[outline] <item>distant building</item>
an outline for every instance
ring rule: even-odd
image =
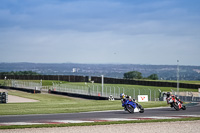
[[[74,74],[76,72],[76,68],[73,68],[72,71]]]
[[[73,68],[72,71],[74,73],[78,72],[80,69],[78,68]]]

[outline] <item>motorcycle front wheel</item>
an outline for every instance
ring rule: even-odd
[[[185,105],[182,105],[182,110],[186,110],[186,109]]]
[[[141,110],[138,112],[143,113],[144,113],[144,108],[140,105],[138,105],[138,108]]]
[[[173,103],[173,106],[178,112],[180,109],[178,105],[178,103]]]
[[[134,113],[134,108],[130,105],[126,105],[126,108],[129,113]]]

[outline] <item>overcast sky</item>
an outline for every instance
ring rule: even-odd
[[[0,0],[0,62],[24,62],[47,63],[115,63],[169,65],[176,65],[178,59],[180,65],[196,65],[200,66],[200,0]]]

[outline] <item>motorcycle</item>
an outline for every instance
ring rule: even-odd
[[[135,102],[131,101],[133,100],[127,99],[122,103],[122,107],[124,107],[125,111],[128,111],[130,113],[134,113],[136,110],[140,112],[140,113],[144,113],[144,108],[136,102],[134,101]]]
[[[166,99],[168,104],[172,105],[170,106],[172,107],[176,110],[179,111],[180,109],[185,110],[186,110],[186,106],[182,104],[184,103],[181,101],[181,100],[177,98],[173,95],[167,98]]]

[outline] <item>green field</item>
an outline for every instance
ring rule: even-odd
[[[104,100],[89,100],[64,96],[48,94],[34,94],[23,92],[11,90],[9,90],[8,93],[10,95],[14,95],[32,99],[39,100],[39,102],[25,103],[14,103],[0,104],[0,115],[14,115],[35,114],[42,114],[63,113],[72,113],[83,112],[93,111],[114,110],[118,110],[123,109],[121,106],[121,101],[119,100],[112,101]],[[144,103],[140,104],[145,108],[156,107],[163,106],[167,106],[166,102],[148,102]]]
[[[136,85],[120,84],[103,84],[106,86],[113,87],[128,88],[145,89],[160,89],[162,91],[171,91],[171,89],[176,91],[177,88],[175,87],[165,87],[149,86]],[[85,82],[69,82],[65,81],[49,80],[43,80],[42,82],[42,86],[52,86],[54,82],[54,85],[60,86],[69,85],[74,86],[78,86],[83,87],[81,86],[86,86]],[[182,88],[180,88],[180,91],[186,91],[197,92],[198,90],[198,89]],[[29,82],[27,81],[39,83],[42,81],[38,80],[19,80],[22,81]],[[88,84],[87,82],[87,86],[93,86],[91,85],[100,86],[102,85],[99,83],[95,83],[93,84],[89,82]],[[197,83],[197,80],[196,82],[194,81],[186,81],[189,83]],[[0,84],[2,83],[3,85],[4,81],[5,80],[0,80]],[[200,84],[200,81],[199,82]]]
[[[112,101],[104,100],[90,100],[78,98],[74,98],[65,96],[49,94],[35,94],[29,93],[13,90],[8,90],[8,95],[13,95],[33,99],[38,100],[38,102],[24,103],[14,103],[0,104],[0,115],[14,115],[37,114],[43,114],[66,113],[72,113],[85,112],[94,111],[115,110],[124,110],[121,106],[121,101],[119,100]],[[24,128],[52,127],[78,126],[104,125],[111,124],[123,124],[128,123],[149,122],[153,122],[174,121],[178,121],[199,120],[200,118],[182,118],[184,119],[162,120],[149,120],[133,121],[99,122],[91,123],[69,124],[65,124],[35,125],[31,125],[21,126],[17,125],[11,126],[0,126],[0,129]],[[153,93],[159,90],[163,91],[167,91],[176,90],[176,88],[168,87],[143,86],[137,85],[114,84],[104,84],[104,89],[115,88],[120,88],[120,92],[124,89],[126,93],[132,93],[134,89],[142,93],[149,90]],[[52,87],[54,82],[54,87],[68,86],[75,89],[84,87],[87,89],[88,87],[92,89],[93,86],[100,88],[101,84],[94,83],[94,84],[90,83],[78,82],[73,83],[71,82],[60,81],[42,80],[42,86]],[[144,108],[148,108],[164,106],[168,106],[165,101],[153,101],[147,102],[140,103]],[[196,92],[199,90],[195,89],[180,88],[180,91],[189,91]],[[40,80],[29,80],[32,82],[40,83]],[[194,84],[199,82],[191,81],[187,81],[187,83],[192,83]],[[4,80],[0,80],[0,85],[4,85]],[[134,94],[138,95],[138,92]],[[26,82],[28,80],[23,80]]]
[[[38,100],[38,102],[26,103],[14,103],[0,104],[0,115],[15,115],[36,114],[44,114],[65,113],[74,113],[83,112],[94,111],[115,110],[124,110],[121,106],[121,101],[119,100],[112,101],[104,100],[89,100],[78,98],[74,98],[65,96],[49,94],[35,94],[29,93],[13,90],[8,90],[8,95],[12,95],[33,99]],[[155,122],[176,121],[182,121],[199,120],[200,118],[184,118],[182,119],[178,119],[168,120],[170,119],[162,120],[150,120],[130,121],[126,121],[104,122],[87,123],[71,124],[55,124],[33,125],[22,125],[0,126],[0,129],[4,129],[25,128],[31,128],[52,127],[56,127],[77,126],[82,126],[103,125],[116,124],[137,123]],[[165,101],[158,101],[154,102],[150,102],[140,103],[144,108],[150,108],[155,107],[168,106]],[[82,85],[84,83],[78,83],[78,85]]]
[[[119,84],[104,84],[104,85],[113,87],[115,86],[127,88],[131,88],[148,89],[160,89],[162,91],[171,91],[171,89],[175,90],[178,88],[174,87],[165,87],[149,86],[135,85]],[[42,84],[42,86],[52,86],[54,82],[54,85],[63,85],[67,84],[65,85],[81,86],[85,86],[85,82],[69,82],[65,81],[49,80],[42,80]],[[198,84],[200,84],[200,81],[178,81],[181,83]],[[197,92],[198,90],[198,89],[182,88],[180,88],[180,91],[188,91]],[[19,80],[22,81],[29,82],[27,81],[33,82],[40,83],[41,81],[39,80]],[[88,82],[90,83],[88,83],[86,84],[91,86],[94,85],[102,85],[98,83],[91,84],[93,83]],[[4,80],[0,80],[0,85],[3,85],[4,84]],[[177,82],[175,81],[170,81],[172,80],[168,81],[169,82]],[[163,81],[162,79],[161,82]]]
[[[130,96],[135,99],[139,98],[136,96],[141,95],[148,95],[149,102],[150,101],[157,101],[162,96],[162,92],[168,92],[177,91],[177,88],[169,87],[164,87],[146,86],[136,85],[118,84],[104,84],[103,91],[102,90],[102,85],[98,83],[93,83],[95,84],[89,83],[86,84],[81,82],[79,83],[73,83],[67,82],[69,83],[64,83],[58,84],[53,87],[56,91],[69,92],[74,93],[85,94],[98,95],[98,94],[108,97],[111,95],[115,97],[115,98],[119,98],[120,94],[121,93],[125,93],[125,94]],[[199,90],[197,89],[191,89],[183,88],[179,88],[180,93],[181,92],[186,91],[192,92],[196,92]]]
[[[147,86],[137,85],[117,84],[104,84],[104,86],[102,90],[102,85],[99,83],[93,83],[93,84],[90,82],[87,83],[83,82],[71,82],[61,81],[43,80],[42,83],[43,89],[49,89],[63,92],[74,93],[82,94],[87,95],[91,95],[95,96],[100,95],[105,97],[109,97],[111,95],[115,97],[115,98],[119,98],[120,93],[124,93],[127,95],[128,95],[137,100],[139,98],[136,96],[141,95],[148,95],[149,102],[150,101],[158,101],[161,96],[162,96],[162,92],[173,92],[177,91],[177,88],[175,87],[167,87]],[[17,84],[21,84],[23,88],[25,84],[32,84],[37,83],[40,87],[40,80],[16,80],[16,82],[20,82]],[[179,91],[182,92],[186,91],[191,92],[197,92],[198,90],[199,89],[179,88]],[[11,83],[8,79],[7,82],[8,86],[10,84],[11,86]],[[2,79],[1,81],[2,85],[4,82]],[[35,88],[33,85],[32,88]]]

